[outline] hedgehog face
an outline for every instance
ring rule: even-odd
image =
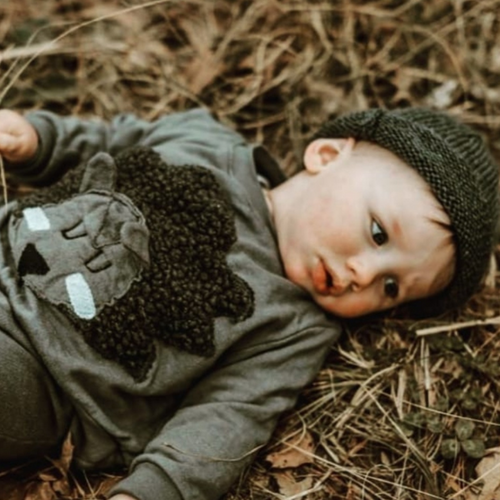
[[[123,296],[149,263],[149,232],[143,216],[126,196],[104,190],[91,190],[58,204],[27,208],[22,211],[22,217],[18,218],[11,227],[11,239],[19,276],[26,285],[54,304],[63,305],[78,318],[91,319],[106,305]]]

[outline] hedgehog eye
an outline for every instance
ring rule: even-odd
[[[69,240],[83,237],[87,235],[87,231],[86,231],[84,223],[80,221],[74,226],[68,229],[62,231],[62,234],[65,239],[69,239]]]
[[[111,263],[105,254],[100,249],[98,252],[85,262],[85,267],[91,272],[95,273],[103,271],[111,266]]]

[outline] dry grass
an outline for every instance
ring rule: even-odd
[[[221,119],[241,131],[250,140],[264,143],[291,174],[299,165],[303,141],[325,118],[345,111],[375,106],[425,104],[450,110],[485,132],[495,155],[500,158],[500,143],[496,134],[500,121],[500,38],[500,0],[395,1],[199,0],[152,2],[107,0],[18,0],[0,5],[0,105],[24,110],[41,107],[65,114],[94,115],[109,118],[118,112],[131,111],[151,120],[167,112],[203,105],[218,113]],[[493,269],[488,286],[458,317],[441,320],[442,332],[423,336],[416,332],[427,325],[389,319],[368,324],[352,324],[340,344],[336,346],[316,381],[303,392],[296,410],[284,416],[270,445],[259,453],[257,461],[228,495],[226,499],[412,499],[487,500],[484,489],[491,486],[495,472],[479,480],[475,467],[483,462],[480,449],[500,446],[500,338],[498,321],[489,320],[500,313],[498,278]],[[8,471],[0,476],[0,497],[7,499],[100,498],[114,477],[70,476],[60,464],[43,463]],[[287,469],[277,468],[284,449],[300,461]],[[444,458],[451,439],[460,444],[457,456]],[[460,329],[452,322],[479,320]],[[493,465],[499,464],[498,455],[492,455]],[[467,424],[474,423],[471,437]]]

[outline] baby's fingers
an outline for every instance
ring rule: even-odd
[[[6,159],[11,162],[17,163],[29,160],[35,155],[38,147],[38,135],[33,127],[23,116],[16,112],[5,109],[0,109],[0,154]]]
[[[15,149],[16,145],[16,139],[9,134],[4,133],[0,133],[0,152],[3,154],[12,152]]]
[[[14,162],[19,161],[23,161],[22,146],[22,141],[18,138],[9,134],[0,133],[0,155],[9,161]]]

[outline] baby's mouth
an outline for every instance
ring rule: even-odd
[[[334,296],[339,295],[340,290],[338,285],[339,285],[337,276],[333,272],[329,270],[327,266],[323,264],[325,271],[325,281],[326,293]]]
[[[315,282],[316,290],[322,295],[329,295],[337,297],[343,294],[346,287],[342,283],[340,279],[332,270],[328,268],[326,264],[320,259],[319,265],[320,271],[318,271],[319,277],[320,275],[320,280]]]
[[[326,266],[322,259],[319,259],[318,263],[313,271],[313,276],[312,274],[314,288],[318,294],[323,295],[330,295],[335,289],[336,285],[336,281],[335,276]]]
[[[321,258],[317,263],[313,269],[311,277],[313,286],[316,292],[321,295],[327,295],[328,291],[328,287],[327,285],[329,278],[331,281],[331,275],[328,279],[329,272],[328,274]]]
[[[332,275],[329,272],[325,267],[326,278],[326,282],[325,280],[326,286],[326,288],[329,289],[333,287],[334,283]]]

